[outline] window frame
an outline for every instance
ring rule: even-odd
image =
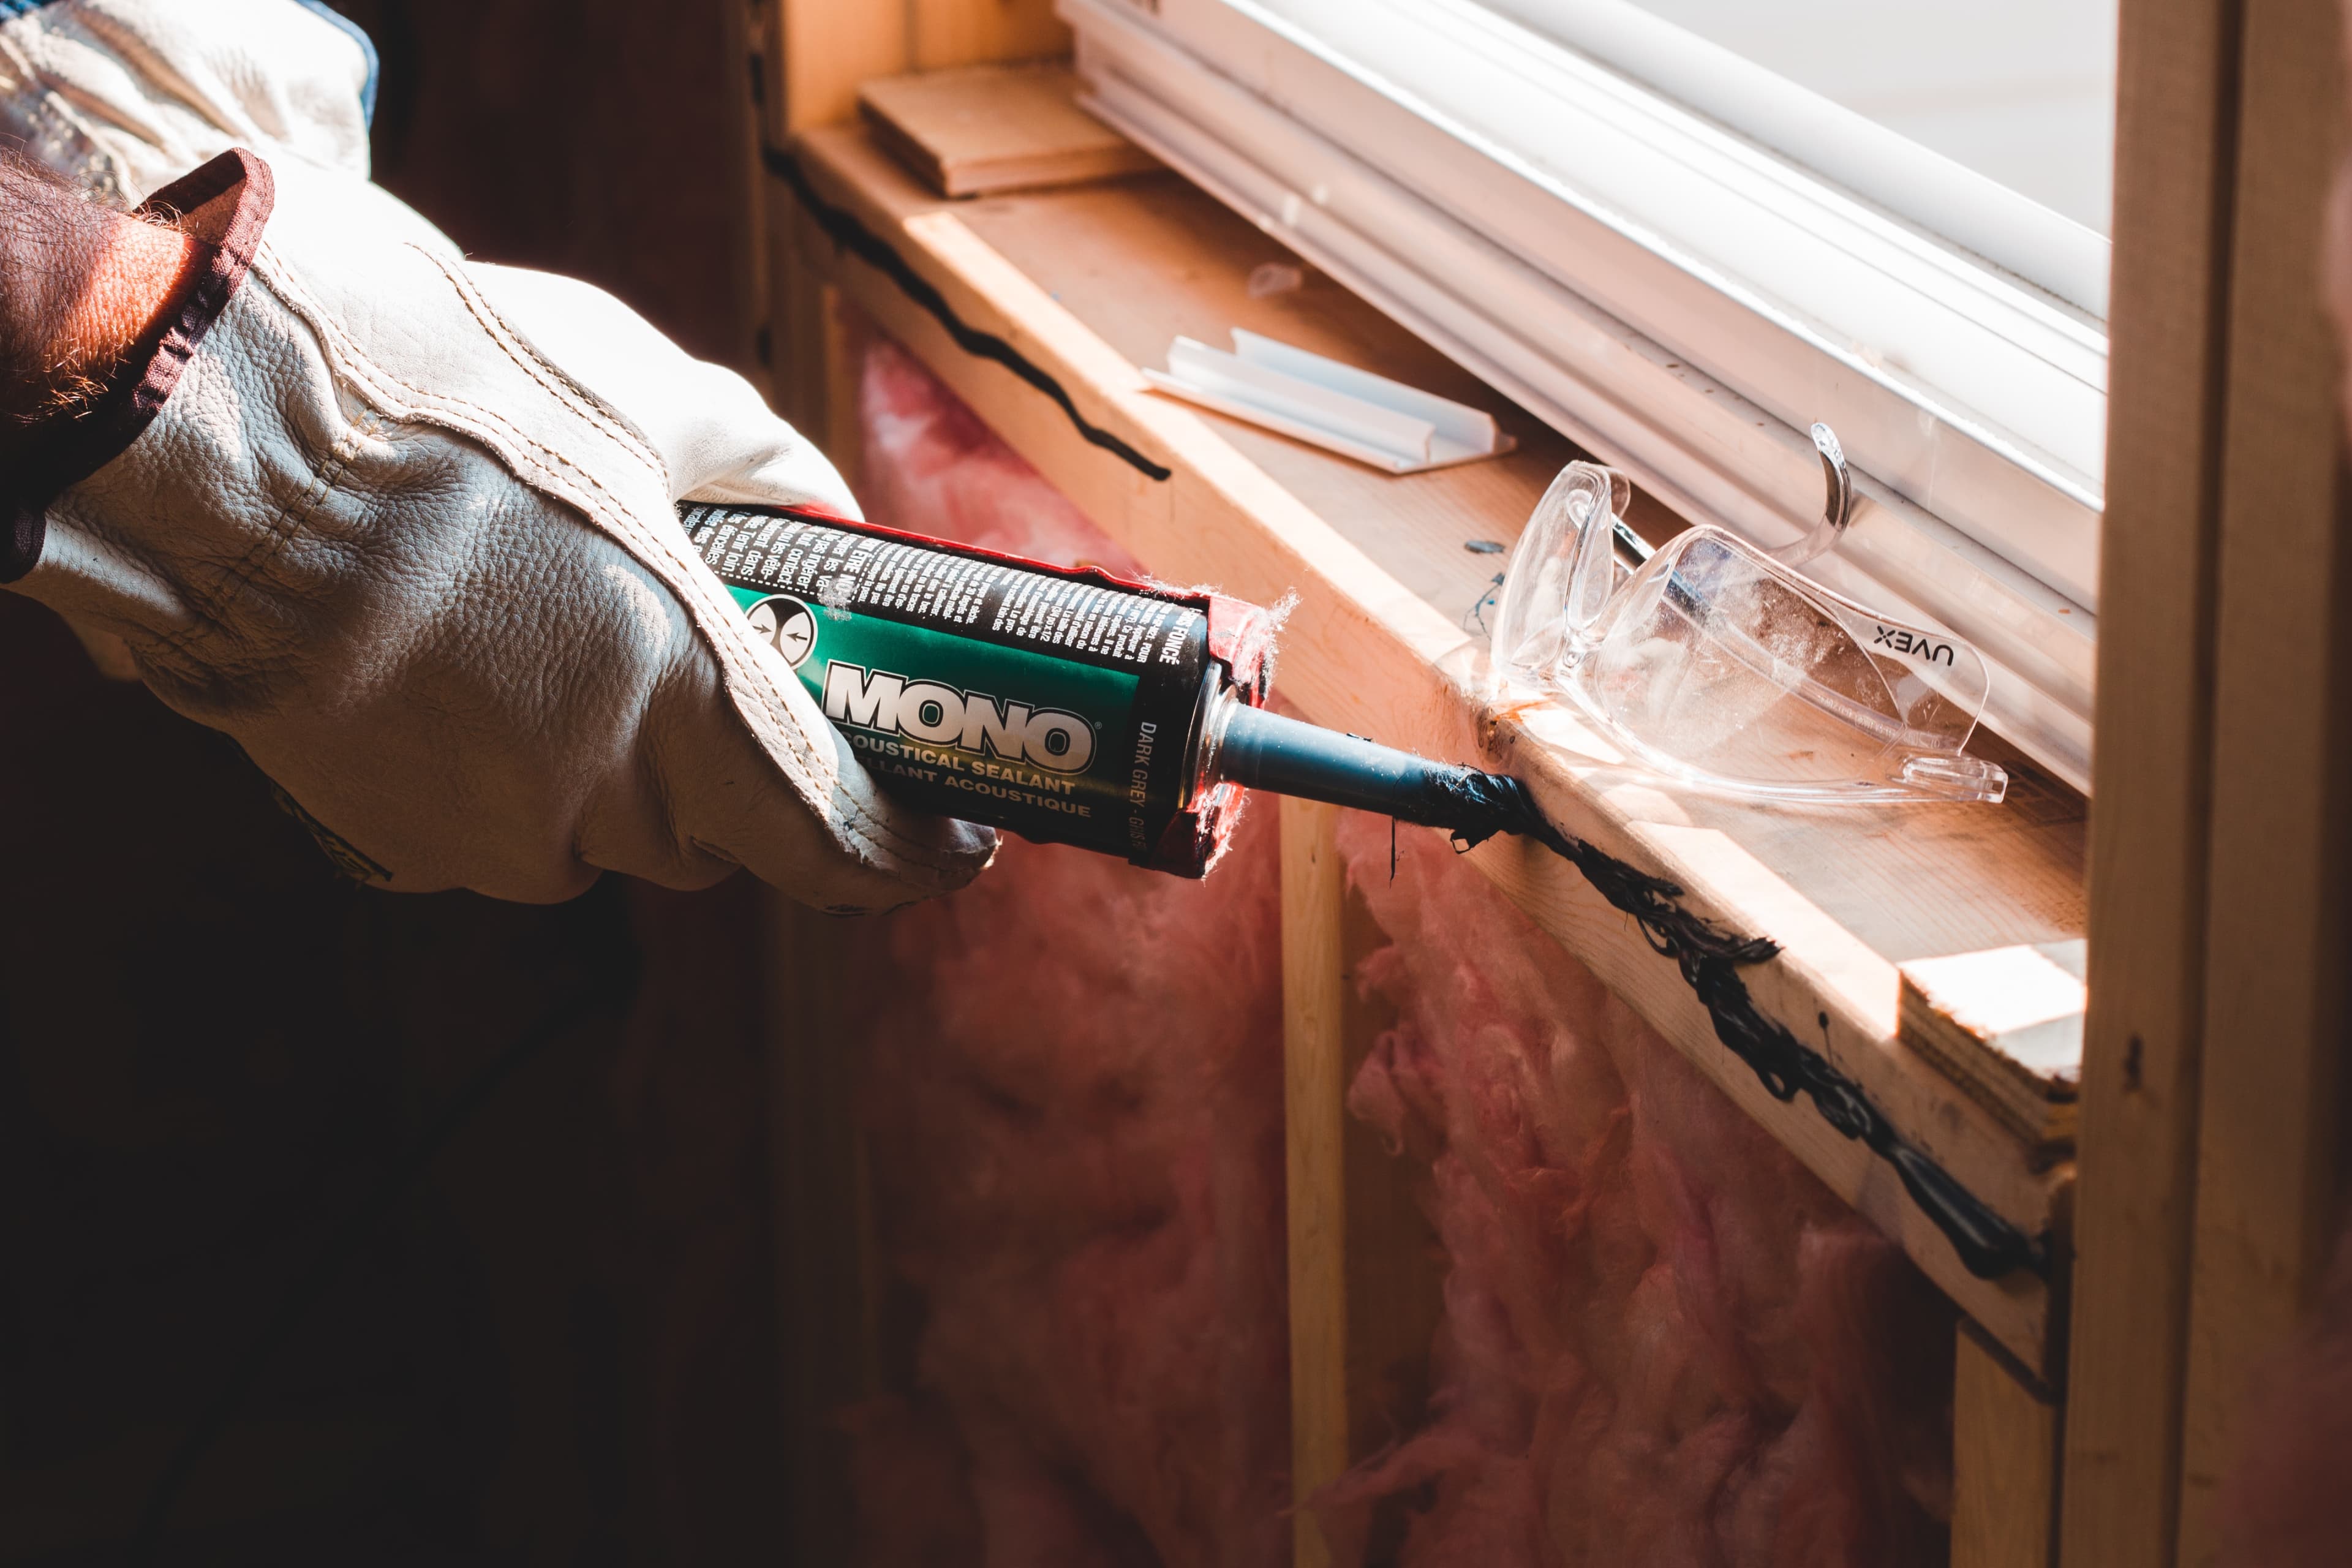
[[[1486,6],[1621,71],[1963,248],[2103,321],[2107,314],[2112,246],[2107,237],[1939,153],[1920,145],[1723,46],[1651,12],[1634,0],[1484,0]]]
[[[1251,0],[1059,0],[1075,32],[1090,108],[1385,311],[1682,511],[1774,546],[1807,531],[1822,505],[1820,472],[1805,427],[1828,419],[1859,469],[1855,526],[1815,575],[1852,597],[1947,626],[1978,645],[1996,672],[1988,721],[2059,777],[2088,788],[2104,410],[2105,330],[2086,312],[1917,229],[1659,94],[1467,0],[1348,0],[1353,18],[1439,17],[1475,50],[1528,49],[1575,87],[1593,136],[1584,166],[1537,165]],[[1943,355],[2011,395],[1997,419],[1852,348],[1852,326],[1764,292],[1710,258],[1772,250],[1783,281],[1819,262],[1834,295],[1873,286],[1937,319]],[[1626,204],[1646,187],[1656,201],[1706,206],[1671,233]],[[2057,405],[2067,436],[2057,457],[2009,427],[2047,420]]]

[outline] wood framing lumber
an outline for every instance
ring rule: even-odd
[[[1347,886],[1336,838],[1339,809],[1287,798],[1281,803],[1281,900],[1293,1468],[1294,1492],[1294,1563],[1297,1568],[1323,1568],[1333,1560],[1316,1519],[1303,1505],[1313,1493],[1345,1472],[1349,1465],[1347,1212],[1346,1207],[1342,930]]]
[[[902,4],[841,3],[837,0],[772,0],[777,8],[771,42],[772,79],[775,84],[772,146],[801,129],[847,120],[856,114],[857,87],[865,81],[915,68],[911,8]]]
[[[1053,0],[902,0],[909,37],[908,69],[931,70],[979,61],[1035,59],[1069,55],[1073,44],[1068,27],[1055,15]]]
[[[2080,937],[2079,816],[1927,808],[1878,816],[1772,812],[1664,794],[1621,765],[1559,708],[1504,704],[1486,689],[1479,642],[1462,626],[1495,569],[1465,542],[1510,537],[1569,448],[1352,298],[1325,285],[1263,301],[1245,297],[1248,270],[1285,253],[1206,196],[1160,175],[951,208],[928,195],[855,129],[824,129],[802,137],[790,169],[823,210],[801,206],[799,247],[1089,514],[1160,574],[1267,602],[1299,594],[1285,644],[1281,689],[1316,721],[1519,774],[1559,825],[1621,861],[1680,887],[1683,908],[1725,931],[1772,938],[1783,951],[1740,974],[1757,1011],[1850,1079],[1889,1124],[1977,1198],[2029,1237],[2049,1233],[2071,1172],[2041,1163],[1999,1120],[1897,1039],[1897,963],[1912,957]],[[1522,841],[1494,841],[1471,858],[1840,1194],[1901,1241],[1921,1267],[2031,1368],[2048,1369],[2049,1290],[2032,1271],[1977,1279],[1884,1162],[1801,1097],[1782,1100],[1725,1045],[1707,1009],[1644,932],[1563,860]],[[1204,337],[1244,325],[1496,411],[1523,447],[1497,462],[1400,479],[1150,395],[1139,373],[1179,331]],[[843,217],[886,247],[879,254],[844,244]]]
[[[2067,1568],[2161,1568],[2171,1562],[2176,1525],[2204,985],[2214,562],[2233,148],[2239,103],[2239,6],[2234,0],[2123,0],[2120,19],[2107,476],[2090,865],[2089,994],[2077,1130],[2080,1173],[2066,1394],[2061,1556]]]
[[[2289,1343],[2326,1268],[2338,1215],[2346,995],[2342,962],[2352,918],[2352,509],[2342,450],[2341,373],[2319,265],[2328,195],[2345,150],[2340,12],[2319,0],[2245,0],[2240,79],[2262,86],[2243,98],[2238,131],[2213,645],[2213,707],[2203,1031],[2177,1563],[2200,1568],[2220,1558],[2217,1495],[2236,1454],[2255,1373]]]
[[[1332,1561],[1318,1520],[1304,1505],[1318,1489],[1425,1419],[1431,1350],[1442,1311],[1441,1247],[1412,1186],[1412,1164],[1343,1110],[1347,1089],[1393,1014],[1353,984],[1354,965],[1387,942],[1361,898],[1349,889],[1335,841],[1339,810],[1316,803],[1284,799],[1281,807],[1286,1142],[1295,1517],[1293,1561],[1302,1568]]]
[[[1914,961],[1902,964],[1899,1025],[1903,1041],[1958,1081],[2032,1147],[2054,1157],[2073,1148],[2085,1003],[2085,943],[2078,942],[2013,947]]]
[[[1077,79],[1065,61],[985,65],[869,80],[860,89],[859,110],[877,140],[937,195],[951,198],[1076,184],[1156,168],[1158,162],[1118,132],[1076,106]]]
[[[767,1045],[770,1077],[769,1144],[774,1176],[779,1336],[787,1510],[795,1562],[842,1563],[854,1556],[845,1444],[835,1413],[884,1391],[880,1318],[883,1291],[879,1251],[873,1234],[865,1142],[848,1108],[854,1104],[853,1065],[841,1005],[841,922],[768,893],[771,1016],[780,1021]]]
[[[770,188],[761,159],[761,149],[773,141],[767,121],[767,69],[763,51],[772,13],[766,0],[721,0],[720,12],[730,78],[745,89],[733,103],[740,189],[743,202],[745,242],[736,260],[736,292],[742,312],[732,360],[764,397],[772,400],[774,390],[768,373],[772,360],[772,340],[766,328],[771,315],[769,294],[773,271],[770,251]]]
[[[2024,1381],[1971,1325],[1963,1322],[1956,1340],[1953,1451],[1954,1480],[1950,1568],[2050,1568],[2053,1564],[2059,1469],[2059,1409],[2048,1388]]]
[[[824,423],[812,427],[824,430],[824,450],[854,491],[865,482],[864,424],[859,403],[859,379],[862,368],[853,346],[855,306],[845,300],[838,289],[828,285],[818,288],[816,299],[818,324],[824,349],[823,387]]]

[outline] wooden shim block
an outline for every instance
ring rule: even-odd
[[[1954,1396],[1954,1485],[1950,1568],[2049,1568],[2053,1562],[2060,1457],[2058,1405],[2046,1387],[2029,1382],[1971,1325],[1963,1321],[1957,1337]]]
[[[1903,963],[1899,1022],[1902,1040],[1949,1075],[2037,1151],[2055,1157],[2073,1147],[2086,994],[2084,942],[2018,946]]]
[[[1118,132],[1076,105],[1076,79],[1065,62],[981,66],[870,80],[860,89],[859,106],[866,121],[881,144],[939,195],[950,198],[1082,183],[1153,169],[1158,162]]]
[[[1281,897],[1294,1501],[1294,1561],[1298,1568],[1322,1568],[1333,1560],[1306,1499],[1344,1472],[1349,1463],[1348,1227],[1344,1131],[1344,1008],[1342,944],[1345,874],[1336,845],[1339,808],[1286,798],[1281,802]]]
[[[1926,919],[1926,925],[1882,936],[1951,951],[1956,931],[2012,908],[2011,931],[2041,928],[2045,910],[2066,908],[2043,828],[1994,814],[1907,812],[1877,831],[1832,831],[1807,816],[1671,799],[1576,752],[1593,744],[1556,709],[1497,708],[1478,676],[1480,651],[1454,619],[1375,563],[1329,520],[1440,513],[1454,488],[1517,485],[1522,516],[1542,482],[1543,441],[1531,439],[1518,458],[1384,484],[1386,500],[1349,488],[1356,466],[1150,395],[1134,362],[1073,313],[1075,308],[1162,345],[1171,301],[1208,284],[1152,250],[1118,251],[1114,226],[1253,233],[1208,199],[1170,180],[1116,183],[950,209],[926,195],[862,135],[840,129],[813,132],[797,145],[803,174],[827,205],[886,237],[900,263],[913,269],[965,327],[985,333],[1050,378],[1067,409],[996,362],[967,352],[888,275],[838,247],[804,214],[798,243],[1084,511],[1162,574],[1271,602],[1296,589],[1301,600],[1286,627],[1283,687],[1314,721],[1519,774],[1565,830],[1685,889],[1683,905],[1726,929],[1765,934],[1785,942],[1781,957],[1741,973],[1761,1009],[1858,1083],[1895,1128],[1997,1213],[2038,1236],[2053,1226],[2072,1170],[2032,1159],[2018,1138],[1897,1037],[1895,963],[1843,923]],[[1895,1238],[1957,1302],[2036,1370],[2049,1370],[2049,1292],[2031,1273],[1971,1277],[1885,1163],[1840,1132],[1804,1099],[1779,1100],[1722,1043],[1675,966],[1565,862],[1525,842],[1497,840],[1470,858],[1832,1188]],[[997,238],[1036,225],[1028,254],[1068,257],[1060,300],[963,221],[986,216]],[[2048,890],[2012,906],[2016,889],[1983,881],[1987,862],[2012,864]],[[1950,855],[1948,897],[1928,897],[1921,855]],[[1292,340],[1383,369],[1379,353],[1298,332]],[[1227,258],[1209,281],[1245,310],[1244,279]],[[1836,918],[1788,878],[1814,878]],[[1165,478],[1120,458],[1105,442],[1120,443]],[[1332,497],[1328,517],[1301,494]],[[1292,465],[1288,485],[1261,463]]]

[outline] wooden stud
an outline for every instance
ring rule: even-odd
[[[855,1066],[840,986],[844,923],[768,893],[771,1005],[769,1140],[774,1177],[779,1340],[786,1464],[784,1486],[795,1563],[851,1562],[854,1525],[846,1494],[846,1451],[834,1413],[883,1390],[881,1264],[872,1227],[865,1142],[853,1114]]]
[[[1297,1568],[1317,1568],[1333,1560],[1318,1519],[1303,1506],[1320,1488],[1421,1424],[1426,1413],[1431,1348],[1442,1310],[1441,1249],[1414,1189],[1412,1167],[1343,1110],[1348,1087],[1392,1016],[1378,1000],[1359,995],[1351,981],[1357,963],[1387,942],[1362,899],[1349,890],[1335,839],[1340,811],[1318,803],[1282,800],[1283,940],[1294,1487],[1294,1562]]]
[[[763,354],[770,405],[799,430],[825,428],[824,384],[812,372],[824,362],[824,332],[817,275],[793,241],[796,207],[790,195],[767,174],[762,162],[761,240],[767,267]],[[787,147],[796,127],[815,121],[803,117],[822,114],[828,99],[836,95],[854,104],[855,79],[818,79],[809,48],[824,40],[812,14],[824,8],[808,0],[766,0],[767,13],[750,38],[761,50],[756,80],[762,84],[759,130],[763,150]]]
[[[722,0],[721,12],[729,64],[727,77],[740,88],[736,112],[740,187],[743,194],[745,242],[737,259],[735,289],[741,314],[734,364],[772,402],[774,389],[768,374],[773,342],[770,334],[772,271],[769,181],[759,154],[766,131],[767,72],[765,37],[773,18],[770,0]]]
[[[908,68],[924,71],[989,60],[1028,60],[1067,55],[1072,47],[1070,30],[1055,14],[1054,0],[905,0],[910,39]]]
[[[1303,1505],[1311,1494],[1343,1473],[1349,1465],[1347,1186],[1344,1144],[1344,1002],[1342,949],[1345,874],[1335,841],[1339,808],[1287,797],[1281,801],[1281,893],[1294,1498],[1301,1506],[1294,1520],[1295,1568],[1322,1568],[1332,1561],[1318,1521]]]
[[[2231,168],[2237,97],[2237,9],[2231,0],[2124,0],[2121,9],[2107,481],[2090,864],[2089,995],[2078,1123],[2079,1189],[2064,1435],[2062,1559],[2070,1568],[2158,1568],[2170,1559],[2175,1516],[2203,992],[2208,779],[2211,731],[2211,613]]]
[[[2352,536],[2341,447],[2337,342],[2321,297],[2321,238],[2327,196],[2343,153],[2340,15],[2327,0],[2250,0],[2243,5],[2243,107],[2238,150],[2219,558],[2204,1034],[2178,1563],[2200,1568],[2218,1558],[2217,1493],[2237,1451],[2241,1405],[2255,1370],[2289,1342],[2325,1268],[2336,1211],[2346,937],[2352,820]]]
[[[772,126],[775,145],[783,145],[792,134],[811,127],[842,121],[856,115],[857,87],[866,80],[901,73],[913,66],[910,8],[898,0],[778,0],[780,24],[774,45],[781,89]]]
[[[2059,1475],[2059,1410],[2048,1390],[2020,1376],[2013,1363],[1964,1320],[1957,1336],[1954,1396],[1954,1486],[1950,1568],[2049,1568],[2054,1561],[2057,1489]]]
[[[861,395],[863,365],[859,349],[863,313],[835,288],[828,285],[819,289],[818,309],[824,346],[824,424],[810,426],[820,431],[824,448],[847,484],[856,491],[866,482]]]

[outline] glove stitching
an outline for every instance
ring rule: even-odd
[[[253,639],[239,637],[230,625],[229,607],[256,592],[256,578],[300,533],[340,485],[365,446],[382,429],[383,416],[372,407],[346,426],[322,461],[317,463],[297,496],[277,509],[260,537],[237,561],[219,567],[210,574],[218,585],[211,594],[200,594],[194,577],[181,584],[184,601],[196,620],[155,639],[156,652],[186,656],[189,644],[202,635],[212,635],[247,644]],[[225,667],[218,658],[202,661],[217,673],[247,676],[268,668],[268,661],[254,660],[240,668]]]
[[[717,648],[721,637],[710,626],[732,622],[705,602],[709,586],[688,566],[681,544],[646,532],[629,506],[599,478],[566,455],[550,448],[495,410],[462,397],[418,386],[377,363],[298,281],[266,238],[254,256],[253,272],[332,350],[341,374],[394,418],[436,412],[451,427],[482,441],[506,458],[517,476],[580,511],[641,560],[664,563],[677,575],[656,573],[695,616],[698,631]],[[906,835],[842,788],[836,771],[823,768],[810,736],[777,720],[791,710],[771,675],[755,660],[739,658],[755,682],[757,721],[740,701],[732,704],[770,760],[808,805],[819,808],[819,794],[832,809],[825,818],[868,863],[886,858],[923,871],[961,876],[971,869],[971,858],[949,855]],[[608,437],[643,461],[646,455],[601,416],[588,415]],[[723,657],[719,667],[732,695],[739,671]],[[572,473],[606,504],[600,505],[562,479]],[[502,341],[499,346],[528,374],[532,368]],[[389,388],[404,390],[415,401],[409,408]],[[549,389],[566,406],[585,414],[561,393]],[[462,299],[467,289],[442,267]]]
[[[412,242],[410,247],[439,268],[477,321],[508,357],[562,404],[593,425],[661,476],[665,491],[668,491],[670,477],[667,464],[634,428],[620,420],[558,367],[551,364],[500,316],[469,279],[446,261]]]

